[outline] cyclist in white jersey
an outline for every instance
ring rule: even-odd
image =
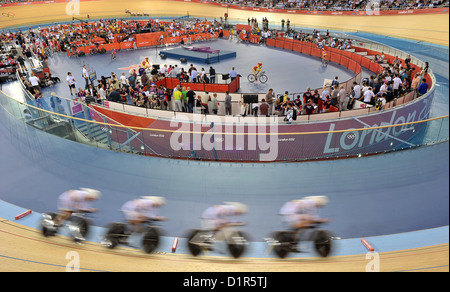
[[[142,224],[149,220],[165,220],[165,217],[157,216],[157,209],[165,204],[165,200],[163,197],[153,196],[146,196],[137,199],[131,200],[127,202],[122,206],[121,210],[123,213],[132,230],[138,232],[141,230]]]
[[[235,216],[245,214],[248,210],[247,206],[241,203],[235,202],[227,202],[222,205],[215,205],[208,208],[204,211],[201,217],[202,229],[219,230],[231,223],[235,223],[239,221],[234,219]]]
[[[55,219],[55,223],[58,224],[62,221],[66,220],[72,213],[77,212],[96,212],[99,210],[91,206],[92,202],[99,199],[101,195],[101,192],[97,190],[86,188],[81,188],[78,190],[69,190],[65,192],[59,196],[57,205],[60,213]]]
[[[293,200],[288,202],[284,204],[280,210],[280,215],[284,216],[284,221],[289,227],[295,231],[297,231],[302,228],[306,228],[317,222],[326,222],[330,220],[328,219],[320,218],[317,211],[318,208],[323,207],[328,203],[328,198],[325,196],[310,196],[304,198],[300,200]]]

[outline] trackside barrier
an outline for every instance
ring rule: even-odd
[[[234,93],[239,90],[240,86],[240,78],[239,76],[228,84],[206,83],[181,82],[179,78],[175,78],[167,77],[163,79],[158,81],[155,83],[157,86],[161,85],[168,88],[172,89],[179,85],[183,87],[189,88],[194,91],[211,92],[225,93],[227,91],[231,93]],[[219,74],[215,76],[217,77]]]
[[[178,237],[175,237],[173,243],[172,248],[172,252],[175,252],[177,248],[178,242]]]
[[[426,106],[432,101],[432,93],[395,109],[361,117],[324,123],[298,124],[285,125],[274,122],[271,118],[259,117],[252,122],[247,122],[248,118],[230,117],[236,122],[220,121],[218,116],[180,113],[176,113],[176,120],[142,118],[138,121],[134,120],[135,116],[128,116],[133,121],[118,124],[102,114],[112,116],[112,112],[106,113],[104,109],[99,109],[99,114],[94,113],[93,109],[84,106],[84,111],[89,111],[90,115],[84,119],[50,111],[18,101],[0,92],[0,106],[7,112],[18,120],[44,132],[92,146],[117,151],[124,151],[142,155],[171,158],[242,162],[295,161],[357,157],[406,149],[448,140],[448,116],[426,120],[429,113]],[[90,139],[85,139],[73,133],[84,132]],[[245,148],[253,143],[254,147],[250,149]],[[269,157],[260,155],[275,154]],[[167,111],[161,111],[170,114],[175,113]],[[100,134],[104,139],[96,138]]]
[[[30,210],[28,210],[24,212],[16,216],[15,215],[15,220],[18,220],[27,216],[31,214],[33,212]]]
[[[364,239],[361,239],[362,244],[370,251],[373,252],[374,250],[374,248],[368,243],[366,239],[362,238]]]

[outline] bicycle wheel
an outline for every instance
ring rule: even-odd
[[[158,247],[159,243],[159,234],[156,228],[151,227],[150,226],[146,232],[145,231],[144,237],[142,242],[143,248],[146,253],[150,253],[152,252]]]
[[[198,230],[190,230],[189,233],[187,237],[188,241],[188,248],[190,252],[193,256],[198,256],[202,251],[201,247],[196,244],[195,245],[194,239],[200,231]]]
[[[276,255],[280,258],[284,258],[289,254],[290,250],[289,246],[293,240],[291,232],[282,231],[275,233],[274,238],[274,239],[277,244],[274,247],[274,251]]]
[[[267,75],[261,74],[259,77],[259,81],[262,83],[265,83],[269,80],[268,79]]]
[[[80,238],[86,238],[89,232],[89,230],[90,224],[88,220],[84,218],[75,216],[73,216],[68,219],[69,223],[70,222],[69,224],[73,226],[71,230],[72,235],[77,242]]]
[[[252,83],[256,80],[255,75],[253,74],[249,74],[248,77],[248,81]]]
[[[54,220],[57,216],[59,214],[52,212],[50,213],[48,213],[44,214],[44,218],[41,223],[42,232],[45,237],[52,236],[54,236],[56,233],[58,229],[59,228],[54,227]]]
[[[228,244],[228,249],[230,253],[234,258],[238,258],[242,255],[246,248],[246,246],[248,241],[246,235],[242,232],[240,231],[236,231],[230,238]]]
[[[121,223],[112,223],[108,229],[105,239],[108,243],[107,247],[111,249],[115,248],[118,244],[119,244],[120,240],[119,238],[125,234],[125,224]]]
[[[315,233],[314,240],[314,245],[317,252],[321,257],[327,257],[330,253],[332,249],[332,242],[331,235],[328,231],[324,230],[319,230]]]

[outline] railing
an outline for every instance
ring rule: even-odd
[[[276,122],[270,123],[256,119],[243,125],[230,123],[223,125],[198,120],[188,123],[171,122],[169,128],[161,127],[160,121],[157,120],[147,127],[143,126],[126,127],[106,118],[92,109],[85,106],[80,107],[85,118],[70,116],[18,101],[0,91],[0,106],[12,117],[44,132],[70,140],[100,148],[143,155],[172,158],[223,161],[270,162],[275,161],[302,161],[357,157],[423,146],[449,140],[449,116],[403,123],[338,130],[331,127],[327,130],[311,131],[302,131],[298,128],[280,127]]]

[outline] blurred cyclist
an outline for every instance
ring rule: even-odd
[[[240,223],[233,218],[238,215],[242,215],[248,212],[248,209],[246,205],[241,203],[235,202],[226,202],[222,205],[215,205],[208,208],[204,211],[201,218],[202,224],[203,229],[213,230],[217,231],[233,223]]]
[[[90,206],[92,202],[99,199],[101,195],[101,192],[97,190],[86,188],[81,188],[78,190],[69,190],[60,195],[58,199],[58,208],[60,213],[54,220],[56,225],[60,225],[61,221],[64,221],[71,216],[72,213],[77,212],[96,212],[99,210]]]
[[[226,248],[226,232],[223,232],[225,228],[233,224],[238,225],[244,223],[239,221],[234,218],[235,216],[242,215],[248,212],[248,207],[244,204],[236,202],[226,202],[222,205],[215,205],[208,208],[204,211],[201,218],[202,228],[205,230],[212,230],[213,232],[212,237],[205,240],[205,242],[213,243],[218,244],[218,252],[224,252]],[[220,245],[222,241],[222,248]]]
[[[293,250],[297,244],[296,240],[296,236],[299,230],[310,227],[316,223],[322,223],[329,222],[330,219],[321,218],[318,214],[317,209],[323,207],[328,204],[328,198],[325,196],[309,196],[299,200],[293,200],[288,202],[283,205],[279,212],[284,218],[284,222],[293,232],[293,237],[294,241],[292,245]]]
[[[140,198],[128,201],[122,206],[121,210],[124,214],[125,218],[129,225],[131,231],[139,233],[142,229],[142,225],[149,220],[159,221],[167,219],[164,217],[157,216],[157,209],[165,204],[165,200],[163,197],[153,196],[145,196]]]

